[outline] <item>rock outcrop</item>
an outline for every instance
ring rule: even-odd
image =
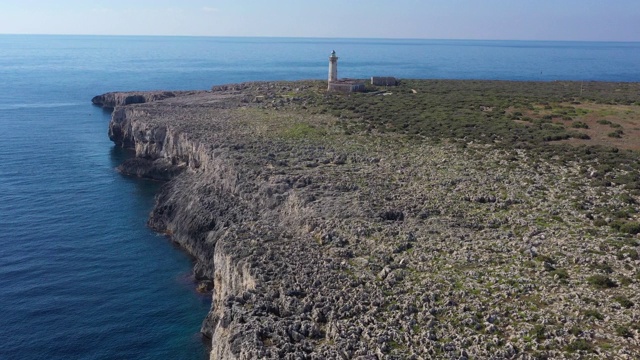
[[[638,320],[637,312],[615,308],[614,296],[638,303],[637,282],[630,279],[637,263],[637,242],[625,242],[606,229],[596,227],[573,205],[577,200],[589,207],[617,206],[617,188],[591,189],[578,164],[558,166],[542,160],[531,160],[523,149],[508,153],[485,146],[461,148],[445,144],[410,143],[400,135],[346,135],[340,131],[339,120],[330,115],[306,112],[304,97],[296,95],[310,89],[307,83],[248,83],[115,108],[108,133],[117,146],[135,150],[136,157],[120,166],[124,173],[169,180],[160,191],[148,223],[151,228],[168,235],[196,258],[195,275],[212,290],[212,308],[201,329],[212,341],[211,359],[375,359],[572,358],[594,353],[631,358],[636,345],[625,345],[628,338],[615,335],[615,323],[628,324]],[[603,297],[600,290],[589,285],[588,276],[603,269],[601,265],[632,282]],[[594,235],[616,244],[630,256],[603,255],[600,242],[584,241]],[[121,103],[127,95],[109,95],[109,104]]]
[[[145,103],[166,99],[172,97],[198,93],[198,91],[149,91],[145,92],[113,92],[107,93],[93,97],[91,101],[95,105],[109,109],[113,109],[118,106]]]

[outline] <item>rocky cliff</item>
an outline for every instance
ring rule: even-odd
[[[297,196],[286,197],[293,188],[305,186],[306,180],[288,176],[270,166],[275,155],[268,150],[289,151],[249,138],[247,130],[238,132],[232,128],[234,120],[228,107],[235,107],[232,97],[200,96],[200,102],[207,105],[191,107],[190,121],[180,122],[175,117],[182,100],[193,101],[193,97],[145,106],[116,107],[110,124],[109,135],[116,145],[135,150],[136,158],[126,162],[120,167],[123,172],[156,178],[172,177],[159,194],[148,224],[154,229],[167,234],[198,260],[195,269],[196,276],[213,287],[213,308],[203,325],[202,332],[213,339],[212,359],[223,359],[291,356],[304,354],[317,358],[332,358],[339,355],[336,346],[321,345],[326,334],[322,328],[327,320],[323,313],[332,306],[325,300],[314,306],[328,308],[313,311],[321,322],[313,321],[310,316],[314,307],[310,299],[323,295],[312,290],[323,285],[348,287],[343,279],[337,279],[324,269],[340,266],[336,264],[326,264],[317,243],[309,238],[300,243],[292,237],[305,225],[300,217],[293,216],[289,212],[300,212]],[[288,212],[283,214],[283,206]]]
[[[135,150],[136,157],[120,166],[124,173],[168,180],[158,195],[148,225],[166,234],[196,258],[194,273],[212,292],[212,309],[202,325],[202,332],[212,339],[211,359],[355,359],[498,358],[577,357],[597,351],[606,357],[613,348],[584,344],[615,344],[621,357],[634,353],[622,337],[615,335],[614,323],[631,323],[638,314],[592,303],[603,301],[600,288],[589,286],[588,276],[600,270],[592,264],[602,264],[600,244],[583,240],[593,235],[621,245],[617,248],[631,253],[638,243],[625,243],[606,229],[595,227],[574,202],[583,198],[592,207],[620,206],[618,188],[592,189],[578,164],[561,166],[532,157],[523,150],[507,152],[486,146],[460,147],[411,141],[400,135],[344,134],[338,117],[308,111],[303,94],[316,91],[312,83],[259,83],[219,87],[210,92],[184,94],[146,103],[115,106],[108,134],[117,146]],[[630,278],[629,263],[637,264],[637,258],[606,256],[606,264],[613,273]],[[636,300],[636,282],[615,288],[615,296]],[[598,309],[612,322],[596,325],[584,309]],[[109,95],[109,103],[122,102],[126,95]]]
[[[165,99],[173,97],[197,93],[200,91],[149,91],[145,92],[113,92],[107,93],[93,97],[91,101],[95,105],[109,109],[113,109],[118,106],[122,106],[132,104],[146,103]]]

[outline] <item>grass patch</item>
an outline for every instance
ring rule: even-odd
[[[584,339],[578,339],[568,345],[567,344],[566,350],[570,352],[584,351],[588,351],[589,352],[593,350],[593,345],[586,340]]]
[[[306,123],[296,123],[285,129],[282,134],[285,138],[294,139],[300,139],[304,138],[311,139],[317,139],[322,137],[327,134],[325,130]]]

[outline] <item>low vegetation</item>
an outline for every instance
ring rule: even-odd
[[[593,183],[607,186],[610,182],[608,169],[615,167],[636,173],[640,166],[636,150],[640,150],[640,85],[635,83],[518,82],[496,81],[411,80],[403,80],[398,87],[381,88],[369,87],[368,92],[346,95],[325,93],[323,83],[317,83],[297,97],[311,113],[331,115],[343,120],[340,124],[346,133],[392,133],[403,134],[415,141],[429,140],[433,142],[446,141],[465,146],[474,143],[483,143],[506,149],[526,149],[546,159],[553,159],[559,163],[584,162],[593,168]],[[640,190],[640,177],[624,178],[626,188]]]
[[[480,322],[450,312],[436,304],[437,311],[447,311],[448,317],[433,316],[453,327],[462,326],[465,334],[507,334],[510,328],[528,329],[517,346],[518,350],[543,358],[562,351],[576,357],[606,353],[620,344],[620,340],[636,336],[634,328],[616,324],[631,319],[612,310],[611,303],[621,311],[633,311],[640,270],[634,265],[639,256],[635,238],[640,232],[637,201],[640,193],[640,84],[625,83],[521,82],[425,80],[402,80],[399,86],[386,88],[368,86],[367,92],[350,94],[327,94],[321,82],[309,83],[289,94],[285,102],[274,100],[262,108],[293,109],[301,114],[300,120],[323,117],[323,137],[312,135],[305,140],[352,150],[366,148],[373,151],[372,143],[395,142],[386,148],[400,164],[394,171],[413,173],[414,179],[440,179],[422,185],[437,188],[442,196],[461,196],[466,205],[453,211],[453,205],[440,206],[426,202],[419,216],[424,221],[445,216],[461,227],[475,230],[470,262],[460,261],[460,247],[449,244],[447,254],[429,254],[429,277],[424,266],[417,265],[403,276],[404,282],[423,281],[449,291],[448,302],[453,304],[479,302],[503,294],[512,305],[502,307],[502,323],[488,323],[485,312],[470,305],[470,310]],[[527,254],[516,265],[500,254],[513,252],[496,244],[519,244],[492,240],[485,251],[479,236],[490,231],[503,231],[507,239],[538,239],[535,247],[516,250]],[[436,157],[428,166],[435,167],[441,160],[444,172],[419,170],[425,161],[418,156],[424,145],[448,148],[450,159]],[[417,243],[393,245],[392,255],[416,263],[425,250]],[[567,293],[578,291],[584,300],[570,300],[577,318],[555,307]],[[372,178],[355,180],[360,190],[371,189],[374,182]],[[422,292],[396,285],[385,294]],[[552,341],[563,331],[574,339],[561,345]],[[475,187],[481,178],[497,180],[480,191]],[[399,190],[398,185],[390,180],[378,193]],[[603,339],[593,335],[594,322],[608,334]],[[519,182],[524,193],[507,184],[520,172]],[[475,163],[457,164],[462,153]],[[413,331],[429,337],[430,332],[415,325]],[[544,234],[565,245],[555,246],[545,240]],[[498,160],[487,162],[488,153],[499,154]],[[424,196],[425,190],[415,185],[415,196]],[[413,215],[403,212],[402,221],[406,222]],[[369,268],[376,262],[375,257],[368,256]],[[359,271],[356,267],[348,272],[356,278]],[[388,204],[400,194],[385,198]],[[546,247],[547,253],[539,252],[538,246]],[[394,209],[382,214],[401,213]],[[458,174],[456,164],[465,169]],[[440,235],[448,232],[435,227]],[[440,248],[432,244],[429,251]],[[405,348],[391,345],[392,350]]]
[[[640,225],[639,105],[640,85],[604,83],[402,80],[399,87],[369,87],[367,93],[327,95],[324,81],[243,84],[217,88],[198,99],[178,99],[138,108],[159,114],[153,120],[211,146],[211,163],[224,162],[225,167],[202,166],[214,170],[202,179],[217,179],[226,173],[222,186],[240,192],[224,198],[210,188],[197,197],[217,214],[228,214],[238,202],[248,201],[238,228],[224,234],[251,230],[251,235],[224,243],[236,249],[259,281],[260,290],[225,300],[231,324],[224,330],[239,342],[255,332],[256,355],[273,358],[313,351],[325,358],[371,356],[394,359],[415,358],[633,358],[638,352],[637,306],[640,296],[639,241]],[[222,198],[230,202],[229,207],[215,207]],[[621,129],[620,138],[606,135]],[[198,109],[181,105],[203,103]]]

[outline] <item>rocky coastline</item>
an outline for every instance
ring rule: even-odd
[[[210,359],[449,359],[636,358],[640,350],[638,331],[633,324],[640,324],[637,235],[628,236],[594,223],[595,209],[636,207],[637,196],[616,185],[596,189],[587,175],[596,170],[579,161],[563,164],[534,157],[525,149],[506,150],[487,144],[469,143],[463,147],[447,142],[414,141],[401,134],[345,131],[344,119],[329,113],[309,111],[312,105],[305,94],[323,89],[314,82],[266,82],[215,86],[211,91],[111,93],[94,97],[93,104],[113,109],[108,135],[116,146],[134,150],[136,155],[118,168],[125,174],[165,181],[148,222],[149,227],[168,236],[197,259],[194,272],[202,287],[212,292],[212,309],[202,325],[202,333],[213,341]],[[597,283],[597,277],[609,279],[611,285]],[[609,169],[612,176],[625,170]]]
[[[144,92],[111,92],[100,95],[94,96],[90,102],[95,105],[108,109],[113,109],[118,106],[134,104],[146,103],[165,99],[173,97],[198,93],[200,91],[146,91]]]

